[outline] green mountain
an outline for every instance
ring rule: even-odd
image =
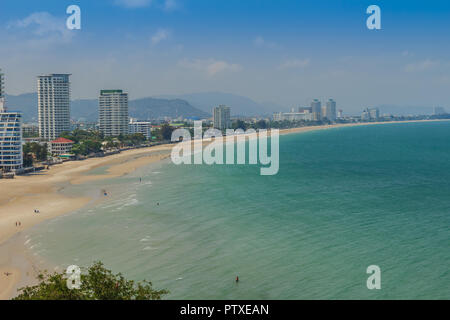
[[[231,114],[235,116],[255,116],[272,115],[273,112],[280,111],[287,109],[275,103],[260,103],[246,97],[234,94],[218,92],[206,92],[202,93],[197,93],[177,95],[163,95],[157,97],[168,99],[182,99],[189,102],[192,105],[205,112],[211,113],[213,108],[214,107],[220,105],[228,105],[231,109]]]
[[[137,118],[142,120],[151,119],[157,119],[167,117],[175,118],[179,117],[188,118],[209,118],[210,114],[194,107],[184,100],[180,99],[168,99],[142,98],[144,99],[132,100],[129,103],[129,109],[130,117]],[[16,96],[6,95],[7,107],[11,110],[23,112],[24,122],[37,122],[37,93],[29,93]],[[82,119],[92,121],[98,121],[98,99],[80,99],[71,102],[71,117],[77,120]]]
[[[180,117],[187,118],[197,118],[199,119],[211,117],[210,113],[205,112],[194,107],[186,101],[181,99],[168,99],[146,98],[135,100],[129,102],[129,110],[130,116],[140,119],[156,119],[166,117],[176,118]]]

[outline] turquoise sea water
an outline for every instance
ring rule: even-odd
[[[106,188],[110,194],[103,202],[39,225],[30,231],[28,246],[51,263],[64,267],[73,264],[86,266],[95,260],[101,260],[112,269],[136,280],[149,279],[156,287],[170,289],[170,299],[450,299],[450,122],[394,124],[343,128],[280,136],[280,170],[277,176],[260,176],[258,166],[175,166],[169,163],[153,164],[125,177],[90,184],[90,194]],[[366,286],[368,265],[380,265],[382,289],[370,291]],[[86,192],[86,187],[75,187],[77,192]],[[233,282],[237,274],[240,278],[240,284]]]

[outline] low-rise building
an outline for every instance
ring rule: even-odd
[[[74,143],[74,141],[64,138],[58,138],[58,139],[51,141],[48,146],[49,152],[50,154],[54,156],[58,156],[70,154]]]
[[[152,126],[151,122],[145,121],[139,121],[135,119],[131,118],[129,124],[129,134],[142,133],[146,138],[151,140],[152,136]]]
[[[39,137],[39,129],[38,125],[32,124],[23,124],[22,127],[23,132],[23,136],[27,138],[30,137]]]
[[[300,120],[307,121],[313,121],[314,119],[314,115],[312,111],[311,107],[299,107],[296,112],[294,108],[290,111],[292,112],[284,113],[280,112],[278,113],[274,113],[273,118],[274,121],[302,121]]]

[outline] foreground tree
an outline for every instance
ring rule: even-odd
[[[139,282],[135,282],[124,278],[121,273],[117,274],[113,274],[110,270],[106,269],[102,262],[95,262],[86,272],[80,275],[81,284],[79,289],[69,289],[67,284],[68,278],[65,273],[57,273],[49,274],[45,272],[38,276],[39,284],[34,286],[30,286],[19,289],[19,295],[13,300],[160,300],[162,296],[169,293],[167,290],[155,290],[150,282],[145,281]]]

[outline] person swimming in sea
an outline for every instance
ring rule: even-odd
[[[236,283],[240,282],[239,281],[239,276],[236,276]]]

